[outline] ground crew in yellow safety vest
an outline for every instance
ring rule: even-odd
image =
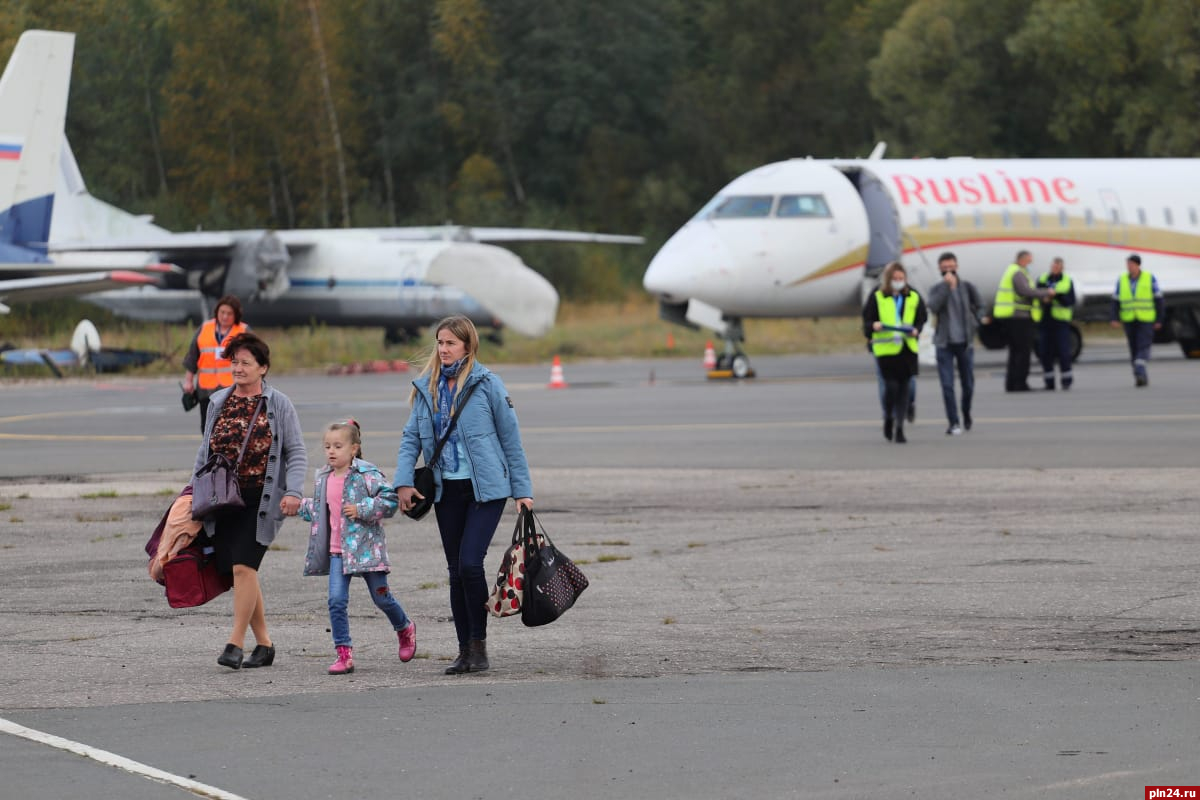
[[[1164,298],[1155,277],[1150,273],[1141,269],[1141,258],[1137,253],[1127,257],[1127,272],[1118,279],[1113,296],[1111,323],[1113,327],[1124,325],[1136,387],[1148,386],[1147,366],[1155,331],[1161,328],[1165,313]]]
[[[918,337],[927,319],[927,311],[924,302],[917,292],[908,286],[904,267],[897,262],[890,262],[883,272],[879,289],[867,297],[862,312],[864,335],[869,339],[878,370],[884,381],[884,437],[901,444],[906,441],[903,428],[909,405],[909,380],[918,373]]]
[[[249,326],[242,322],[242,307],[238,297],[227,294],[217,302],[213,318],[202,324],[194,336],[183,362],[186,371],[183,386],[185,394],[196,392],[199,400],[201,433],[205,428],[209,399],[214,392],[233,383],[231,363],[223,357],[224,344],[234,336],[249,330]]]
[[[1035,301],[1030,313],[1037,326],[1038,351],[1043,370],[1044,389],[1055,390],[1055,363],[1059,366],[1062,389],[1069,390],[1073,382],[1072,367],[1073,338],[1071,324],[1076,297],[1072,280],[1064,271],[1063,258],[1054,258],[1051,264],[1050,271],[1039,277],[1035,285],[1040,289],[1055,288],[1055,296],[1050,301]]]
[[[1055,289],[1035,289],[1026,270],[1033,259],[1029,251],[1018,251],[1015,263],[1009,265],[1002,277],[996,294],[992,317],[1002,328],[1008,343],[1008,355],[1005,377],[1005,389],[1009,392],[1030,391],[1027,381],[1030,368],[1030,356],[1034,341],[1035,326],[1032,317],[1033,301],[1053,298]]]

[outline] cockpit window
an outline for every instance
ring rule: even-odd
[[[808,194],[804,195],[785,195],[780,198],[779,204],[776,214],[779,217],[827,217],[831,216],[823,195],[817,194]]]
[[[769,195],[754,195],[750,196],[729,196],[724,198],[711,209],[710,217],[714,219],[743,218],[761,218],[770,216],[773,203],[773,197]]]

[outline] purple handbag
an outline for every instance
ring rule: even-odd
[[[265,398],[261,398],[247,426],[247,430],[236,462],[230,462],[227,456],[219,453],[211,453],[207,461],[196,473],[192,481],[193,494],[192,519],[198,521],[208,520],[245,507],[240,491],[237,476],[237,469],[243,457],[255,423],[262,409]]]

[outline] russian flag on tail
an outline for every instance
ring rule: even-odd
[[[0,138],[0,161],[14,161],[19,160],[23,147],[23,143],[20,139]]]

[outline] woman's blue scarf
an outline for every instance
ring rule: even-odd
[[[461,386],[461,381],[457,381],[453,391],[448,384],[448,379],[457,378],[459,372],[467,360],[467,355],[455,362],[441,367],[438,380],[438,409],[434,415],[434,427],[438,441],[445,436],[450,424],[451,412],[457,391]],[[452,472],[458,469],[457,432],[453,432],[450,436],[441,453],[440,462],[443,470]]]

